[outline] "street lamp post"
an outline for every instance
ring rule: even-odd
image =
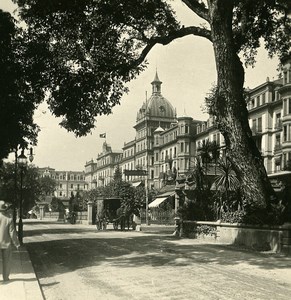
[[[27,158],[24,154],[24,149],[22,149],[22,151],[20,155],[18,157],[18,163],[20,170],[20,193],[19,212],[18,233],[18,238],[21,245],[23,244],[23,223],[22,219],[23,209],[23,177],[24,169],[27,163]]]

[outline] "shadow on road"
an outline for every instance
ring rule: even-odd
[[[73,271],[87,267],[107,265],[116,266],[123,268],[143,266],[151,266],[155,267],[166,266],[172,266],[179,267],[195,265],[197,263],[206,265],[210,264],[233,265],[244,263],[268,270],[277,269],[289,269],[291,264],[291,259],[286,257],[264,253],[256,253],[234,248],[232,246],[212,244],[200,244],[194,241],[178,240],[170,234],[147,234],[131,232],[97,232],[94,229],[73,228],[61,228],[38,230],[31,230],[26,232],[26,236],[32,237],[45,234],[53,237],[51,240],[34,241],[26,244],[28,250],[35,269],[45,273],[48,276]],[[63,237],[56,239],[53,238],[54,234],[63,234]],[[75,237],[71,237],[75,234],[81,234],[81,236]],[[91,234],[93,230],[96,234]]]

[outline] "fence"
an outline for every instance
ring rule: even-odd
[[[45,212],[44,215],[44,219],[59,221],[65,222],[66,220],[67,222],[66,218],[65,213],[61,212]],[[89,223],[88,222],[88,212],[86,211],[82,211],[84,212],[76,212],[76,223],[85,224]],[[39,216],[38,217],[39,219]]]
[[[149,211],[148,215],[148,219],[150,224],[172,225],[175,223],[174,219],[175,215],[175,211],[173,209],[167,210],[162,209],[158,208],[151,208]],[[145,210],[141,210],[141,223],[145,224],[146,222],[146,214]]]

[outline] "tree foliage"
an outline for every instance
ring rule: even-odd
[[[75,195],[71,195],[70,199],[69,200],[69,210],[70,212],[74,212],[83,211],[84,209],[83,205],[82,196],[78,191]],[[88,207],[85,207],[85,211],[86,209]]]
[[[5,163],[1,166],[0,171],[0,192],[1,198],[10,203],[12,203],[17,206],[18,196],[17,198],[18,194],[17,181],[19,177],[19,173],[16,173],[15,165],[11,163]]]
[[[139,186],[134,188],[130,183],[123,180],[121,171],[118,165],[114,173],[113,180],[107,185],[101,188],[100,191],[103,197],[108,198],[112,197],[113,198],[121,198],[121,206],[123,210],[128,212],[132,212],[138,215],[140,208],[144,207],[146,199],[146,194],[144,185]]]
[[[42,190],[39,179],[39,175],[36,167],[32,165],[27,166],[23,171],[19,168],[15,169],[15,165],[11,163],[5,163],[0,169],[0,179],[1,177],[0,186],[0,192],[2,197],[8,202],[13,204],[16,208],[19,207],[20,196],[21,190],[20,182],[21,178],[21,171],[22,173],[23,182],[22,186],[23,210],[24,214],[28,212],[39,200],[39,199],[42,194]]]
[[[29,143],[36,144],[39,127],[33,122],[33,114],[37,106],[43,98],[44,95],[43,84],[40,84],[40,78],[38,72],[37,54],[39,50],[37,45],[27,41],[27,37],[22,30],[16,27],[16,22],[9,13],[4,12],[0,10],[0,108],[0,138],[1,142],[0,155],[0,159],[4,158],[11,152],[17,149],[18,146],[25,146]]]
[[[103,195],[104,194],[103,189],[104,191],[103,187],[97,187],[99,188],[88,190],[89,191],[84,191],[82,197],[82,207],[87,207],[89,201],[90,202],[95,203],[99,197]]]
[[[243,1],[234,0],[230,1],[214,0],[209,1],[187,0],[182,1],[191,11],[203,19],[206,23],[202,26],[184,26],[179,23],[169,1],[155,0],[139,0],[125,1],[113,0],[107,1],[85,0],[76,1],[62,0],[43,1],[39,0],[13,0],[19,5],[21,18],[29,25],[28,30],[32,43],[36,41],[42,52],[38,54],[39,61],[45,62],[46,69],[41,68],[43,76],[43,86],[50,92],[48,101],[50,108],[57,117],[63,116],[62,126],[72,131],[77,135],[84,135],[94,127],[94,118],[98,115],[111,113],[112,107],[119,104],[123,93],[128,91],[125,84],[140,73],[146,65],[145,57],[156,44],[166,45],[174,40],[185,36],[192,35],[203,37],[214,43],[212,34],[211,21],[211,6],[216,6],[220,9],[231,10],[231,28],[233,36],[232,42],[235,53],[243,52],[248,64],[253,63],[256,51],[260,45],[260,38],[264,39],[270,54],[279,53],[284,56],[290,49],[290,40],[287,33],[290,28],[290,24],[286,15],[288,1],[283,0],[277,1],[273,0]]]
[[[65,206],[61,200],[61,199],[54,197],[53,196],[50,206],[53,212],[64,212],[65,210]]]
[[[217,167],[218,174],[214,180],[214,184],[217,190],[221,191],[223,193],[227,193],[231,191],[235,191],[239,189],[240,188],[240,184],[232,167],[230,162],[227,158],[220,159],[218,162],[218,169]]]
[[[36,39],[43,46],[41,61],[49,62],[47,68],[43,70],[43,85],[49,93],[48,103],[50,108],[56,116],[63,116],[62,126],[80,136],[86,134],[94,127],[95,117],[98,115],[111,113],[112,107],[120,103],[121,95],[128,90],[124,84],[133,78],[143,70],[145,65],[141,58],[137,64],[138,53],[145,44],[144,39],[148,40],[155,33],[163,35],[178,26],[171,12],[170,7],[159,1],[146,1],[142,3],[136,3],[136,1],[95,1],[91,0],[73,1],[62,0],[58,1],[14,1],[19,3],[21,15],[28,25],[29,36]]]
[[[56,188],[56,180],[50,177],[46,176],[44,177],[39,178],[40,189],[42,194],[45,196],[46,195],[53,195],[54,192]]]

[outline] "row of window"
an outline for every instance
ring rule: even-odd
[[[208,127],[207,122],[203,122],[203,123],[197,125],[197,134],[198,134],[205,131],[209,126]]]
[[[86,189],[86,184],[82,185],[78,184],[74,185],[75,184],[70,184],[70,188],[73,189],[74,189],[74,188],[78,190],[84,188],[82,189]],[[59,184],[59,188],[61,189],[64,188],[64,189],[66,188],[66,184]]]
[[[170,131],[170,132],[165,134],[161,136],[156,136],[155,140],[155,144],[157,145],[162,144],[166,144],[169,142],[173,141],[177,139],[177,135],[187,134],[190,132],[189,129],[189,125],[187,124],[182,124],[180,125],[179,125],[178,129],[174,131]]]
[[[139,152],[143,150],[146,150],[147,149],[146,140],[139,142],[136,144],[137,150],[137,152]]]
[[[160,157],[161,161],[163,161],[167,159],[172,159],[176,157],[177,153],[177,148],[178,147],[179,151],[180,149],[179,153],[189,153],[190,149],[189,148],[189,142],[180,142],[177,147],[175,145],[175,147],[162,151]],[[159,152],[155,153],[155,161],[159,161]]]
[[[251,128],[253,132],[262,132],[262,117],[260,117],[258,118],[252,119],[252,128]]]
[[[61,197],[66,197],[66,193],[65,193],[61,191],[59,193],[60,198]],[[70,195],[73,196],[74,196],[74,192],[71,192]]]
[[[256,107],[258,107],[265,104],[266,102],[266,93],[263,93],[253,98],[251,98],[251,99],[248,103],[248,109],[252,109]]]
[[[141,138],[146,137],[146,129],[144,128],[140,130],[137,132],[137,139]]]
[[[83,181],[85,180],[85,176],[81,175],[72,175],[68,176],[68,180],[66,176],[67,175],[52,175],[51,178],[57,180],[64,180],[79,181]],[[46,176],[45,173],[44,176]]]
[[[181,158],[181,159],[174,160],[172,164],[172,171],[173,169],[180,170],[189,170],[190,168],[190,159],[188,158],[184,158],[186,159]],[[154,176],[157,177],[161,174],[159,173],[166,173],[169,169],[169,165],[170,164],[166,163],[159,166],[155,166],[155,169]]]
[[[124,158],[129,157],[134,155],[134,149],[132,148],[127,150],[126,150],[123,152]]]
[[[258,132],[262,132],[263,131],[262,124],[262,117],[257,118],[253,119],[252,120],[252,125],[251,129],[254,131]],[[282,122],[281,113],[279,112],[275,114],[275,118],[274,129],[281,129],[282,127]],[[287,108],[290,109],[290,115],[291,113],[291,99],[289,99],[290,101],[290,106]],[[285,116],[287,113],[287,109],[286,107]],[[284,106],[287,107],[287,104]],[[289,115],[289,112],[288,113]]]
[[[248,109],[253,109],[251,108],[257,107],[264,104],[265,102],[265,97],[259,97],[259,96],[253,99],[248,103]],[[288,98],[283,100],[283,116],[285,116],[291,114],[291,98]],[[261,94],[264,95],[266,94]]]
[[[111,160],[111,157],[109,156],[106,157],[101,159],[102,160],[97,161],[97,165],[98,167],[103,166],[109,164],[110,164]]]

